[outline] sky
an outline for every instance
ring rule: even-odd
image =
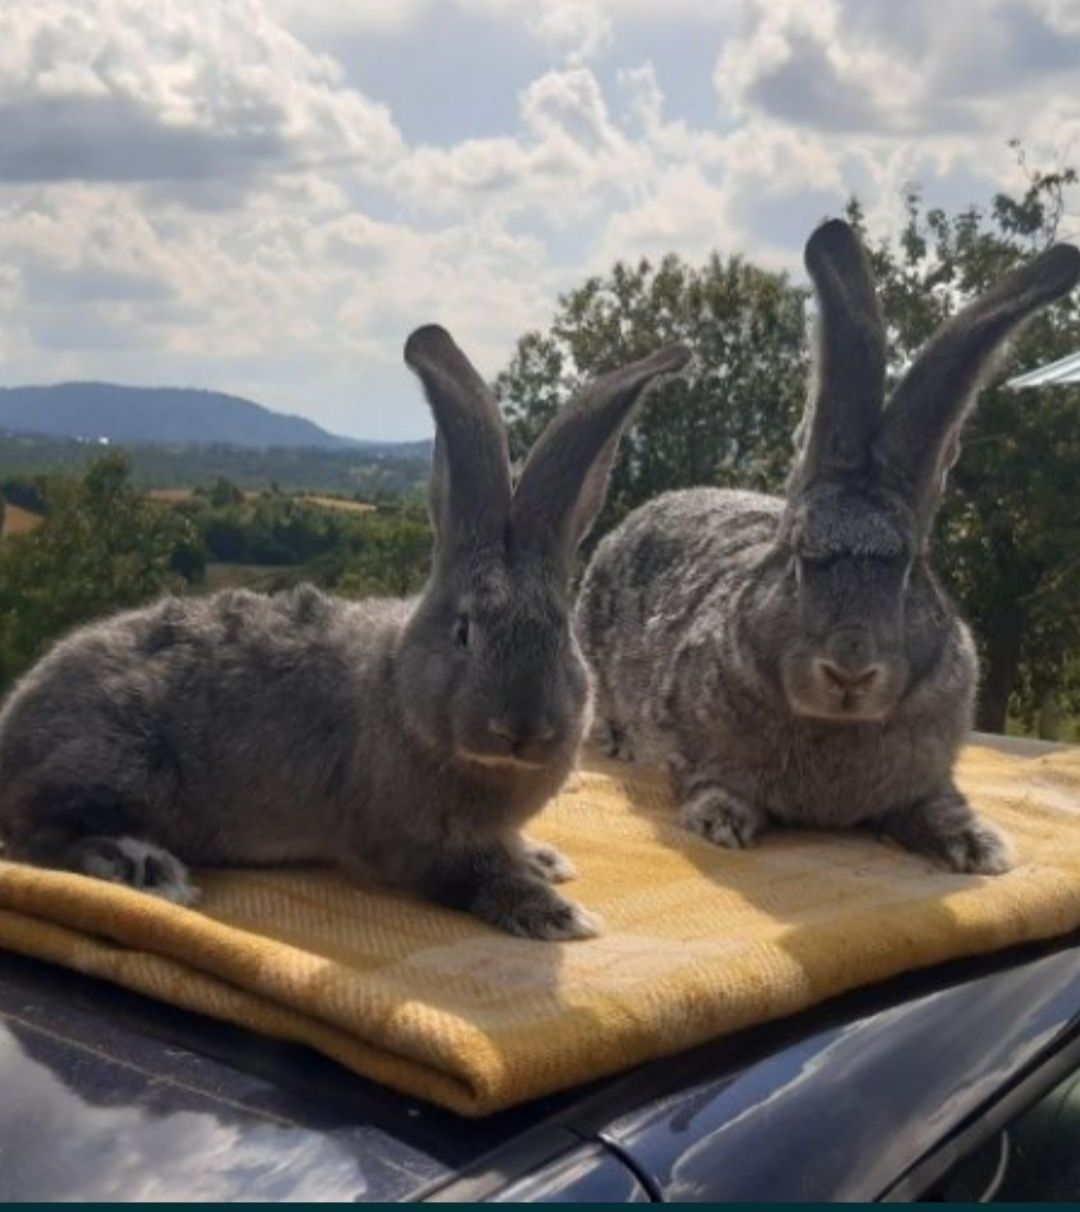
[[[904,186],[918,180],[930,202],[959,206],[1024,184],[1008,140],[1022,139],[1030,163],[1047,168],[1080,160],[1080,0],[352,0],[0,0],[0,385],[89,379],[227,390],[357,437],[391,439],[427,436],[431,420],[400,354],[409,330],[441,321],[487,376],[506,366],[519,335],[549,322],[560,294],[618,261],[674,251],[693,261],[735,252],[801,277],[800,250],[813,226],[858,194],[874,234],[897,230]]]

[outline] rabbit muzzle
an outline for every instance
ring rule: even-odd
[[[816,651],[789,656],[782,665],[782,678],[789,703],[797,715],[843,722],[862,722],[879,721],[888,716],[896,704],[906,680],[906,673],[901,660],[884,658],[878,649],[870,628],[848,624],[834,629]]]
[[[545,720],[533,721],[519,720],[508,717],[495,717],[488,720],[484,729],[459,747],[459,752],[466,760],[493,767],[517,767],[527,769],[543,769],[564,757],[565,738],[553,723]]]

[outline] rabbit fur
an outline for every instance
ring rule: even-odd
[[[690,356],[674,345],[594,381],[553,420],[532,451],[515,490],[511,480],[505,429],[490,391],[445,330],[431,325],[411,335],[404,356],[423,383],[437,429],[429,502],[435,537],[431,576],[417,600],[343,601],[307,586],[273,597],[232,589],[208,597],[172,598],[83,627],[57,644],[15,688],[0,715],[0,832],[9,858],[109,879],[189,904],[195,897],[186,866],[313,862],[411,889],[514,934],[541,939],[583,938],[597,932],[596,919],[550,887],[574,873],[560,853],[522,837],[520,829],[560,787],[571,770],[590,719],[591,688],[570,624],[569,583],[576,547],[600,507],[619,434],[648,386]]]
[[[830,828],[868,826],[957,871],[994,874],[1010,867],[1010,846],[996,827],[973,812],[951,777],[955,757],[972,724],[978,670],[971,636],[931,571],[928,550],[930,529],[964,419],[1006,341],[1031,314],[1072,289],[1080,276],[1080,251],[1060,244],[1018,269],[944,325],[922,350],[885,405],[885,330],[868,261],[851,227],[836,220],[817,229],[806,246],[806,263],[819,303],[815,384],[796,438],[796,456],[784,499],[747,492],[700,488],[664,494],[640,508],[601,541],[586,572],[575,615],[581,645],[596,674],[596,736],[614,754],[662,761],[668,767],[684,825],[722,846],[747,847],[772,823]]]

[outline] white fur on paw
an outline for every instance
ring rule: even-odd
[[[111,844],[115,853],[88,854],[84,864],[87,873],[112,882],[118,882],[185,907],[193,904],[199,899],[199,891],[191,884],[186,867],[168,851],[154,844],[132,837],[120,837]]]
[[[562,883],[576,878],[578,873],[573,863],[554,847],[527,839],[523,839],[526,850],[526,862],[532,872],[551,883]]]
[[[550,891],[543,900],[530,899],[513,906],[497,923],[510,933],[527,938],[546,941],[569,941],[595,937],[601,932],[602,924],[598,917],[574,902],[566,900]]]
[[[560,923],[552,923],[547,933],[535,936],[554,941],[580,940],[596,937],[602,933],[603,924],[599,916],[585,909],[575,902],[567,901],[566,905],[570,911],[569,916]]]
[[[681,821],[685,827],[712,842],[730,849],[742,849],[752,845],[763,825],[761,814],[738,798],[718,788],[710,788],[700,792],[682,805],[680,812]]]
[[[997,828],[984,821],[979,821],[958,833],[946,836],[941,840],[942,852],[950,868],[957,872],[988,875],[999,875],[1011,870],[1016,864],[1017,859],[1011,843]]]
[[[586,909],[575,903],[571,903],[574,911],[572,930],[568,937],[576,939],[584,939],[597,937],[603,933],[604,927],[603,919],[597,914]]]

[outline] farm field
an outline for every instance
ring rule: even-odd
[[[29,533],[36,529],[41,523],[42,519],[40,515],[7,502],[4,509],[3,522],[0,538]]]
[[[193,489],[184,487],[177,488],[160,488],[150,489],[146,495],[153,500],[171,504],[189,500],[194,494]]]
[[[304,495],[300,499],[310,504],[323,508],[340,510],[344,512],[357,513],[365,513],[374,512],[376,507],[370,503],[341,498],[315,495]]]
[[[296,500],[321,508],[356,514],[373,513],[377,508],[372,504],[351,499],[317,494],[301,494],[294,495]],[[177,504],[191,499],[196,493],[191,487],[151,488],[147,494],[152,500],[168,504]],[[245,490],[243,496],[250,500],[255,500],[262,494],[258,491]]]

